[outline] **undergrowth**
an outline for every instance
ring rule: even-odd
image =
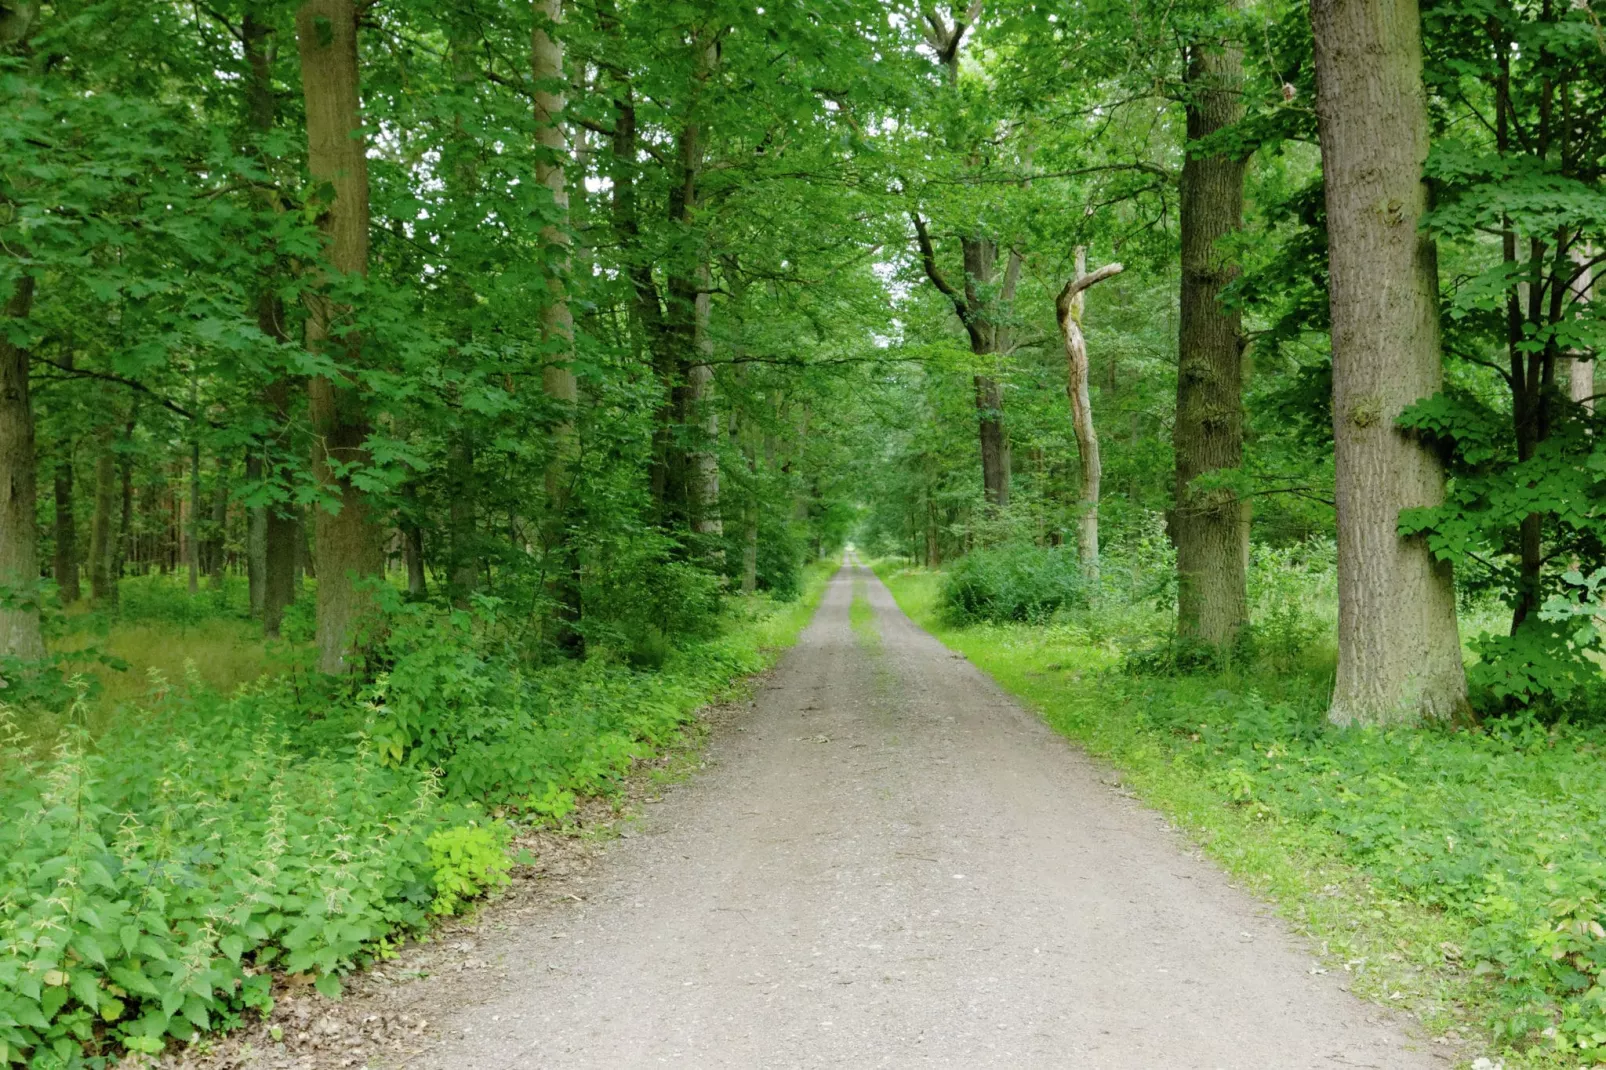
[[[266,676],[226,694],[208,686],[193,667],[178,684],[152,671],[143,698],[91,735],[84,689],[51,748],[21,731],[16,710],[0,706],[0,1062],[47,1070],[111,1066],[126,1052],[153,1052],[270,1007],[274,975],[298,974],[332,997],[342,978],[441,914],[453,913],[507,881],[510,822],[563,822],[580,796],[614,793],[635,762],[669,743],[697,711],[794,641],[823,589],[824,568],[813,569],[804,599],[785,605],[764,598],[732,599],[719,634],[672,648],[654,672],[606,654],[578,663],[524,669],[498,641],[496,616],[414,605],[399,614],[381,655],[387,667],[374,684],[354,694],[336,684]]]
[[[1155,646],[1169,617],[1148,605],[1109,605],[1096,612],[1062,614],[1043,626],[985,624],[955,627],[942,611],[942,579],[932,572],[883,568],[884,577],[907,613],[1038,709],[1054,728],[1117,766],[1147,799],[1193,832],[1212,855],[1299,921],[1363,994],[1415,1011],[1435,1031],[1470,1024],[1513,1065],[1574,1066],[1606,1061],[1606,727],[1524,714],[1489,720],[1480,728],[1336,729],[1323,716],[1331,685],[1330,637],[1316,615],[1271,608],[1322,602],[1325,597],[1262,571],[1261,646],[1224,672],[1158,672],[1131,653]]]

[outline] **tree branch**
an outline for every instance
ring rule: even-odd
[[[201,419],[213,427],[222,426],[182,407],[142,383],[109,373],[98,372],[67,365],[30,353],[30,362],[47,365],[63,374],[59,377],[52,378],[69,378],[92,379],[119,384],[154,398],[165,407],[189,420]]]
[[[1064,307],[1078,294],[1092,286],[1124,271],[1124,266],[1120,263],[1110,263],[1091,273],[1069,280],[1065,285],[1056,301],[1056,307]]]

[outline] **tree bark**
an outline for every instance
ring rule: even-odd
[[[926,275],[951,302],[976,355],[987,359],[1008,350],[1005,320],[1020,268],[1020,260],[1012,251],[1000,295],[992,295],[998,247],[995,240],[974,234],[961,234],[960,241],[965,276],[962,295],[942,277],[924,221],[917,214],[913,216]],[[1008,508],[1010,492],[1009,442],[1005,425],[1001,384],[990,370],[973,376],[974,400],[978,417],[978,433],[985,500],[996,512]],[[959,84],[961,46],[968,30],[976,23],[981,11],[981,0],[973,0],[968,5],[951,9],[952,25],[946,24],[935,6],[925,6],[923,32],[942,69],[946,83],[951,89]],[[949,144],[954,151],[970,151],[970,146]]]
[[[117,538],[114,573],[120,577],[123,573],[124,564],[134,554],[134,500],[133,477],[134,458],[132,446],[138,411],[137,400],[124,427],[123,439],[124,449],[119,461],[119,475],[121,487],[121,507]]]
[[[29,353],[9,341],[4,331],[0,331],[0,600],[0,655],[27,660],[41,659],[45,653],[37,606],[39,575],[37,555],[35,433],[29,385]],[[24,274],[4,307],[5,319],[25,319],[32,309],[34,278]]]
[[[57,462],[54,475],[54,548],[53,575],[57,585],[61,603],[66,606],[77,602],[82,596],[80,580],[73,488],[74,484],[73,450],[71,442],[63,442],[64,455]]]
[[[229,494],[229,466],[226,458],[218,457],[211,506],[210,525],[206,542],[208,585],[212,590],[222,590],[224,581],[224,570],[227,546],[227,521]]]
[[[97,608],[109,608],[118,605],[118,592],[112,519],[117,486],[116,456],[112,429],[108,425],[97,437],[96,476],[91,529],[90,562],[92,604]]]
[[[1179,349],[1176,416],[1173,433],[1175,468],[1174,506],[1169,526],[1177,557],[1178,636],[1218,649],[1231,648],[1248,620],[1243,538],[1244,499],[1232,488],[1201,489],[1194,484],[1200,478],[1240,470],[1243,458],[1242,337],[1240,312],[1222,304],[1222,292],[1238,273],[1222,243],[1241,229],[1245,159],[1220,153],[1203,157],[1190,149],[1182,171],[1180,197],[1181,264]],[[1187,141],[1191,144],[1241,120],[1242,55],[1235,43],[1197,40],[1189,46],[1185,68]]]
[[[265,589],[267,506],[253,506],[247,511],[246,560],[250,614],[257,619],[262,619],[265,605]],[[254,483],[262,478],[263,470],[262,459],[254,449],[247,453],[245,472],[247,482]]]
[[[1102,468],[1089,391],[1089,360],[1082,326],[1085,292],[1093,285],[1123,271],[1120,263],[1107,265],[1090,275],[1086,273],[1085,248],[1076,249],[1074,277],[1063,288],[1056,301],[1056,313],[1062,335],[1067,365],[1067,394],[1071,409],[1073,429],[1078,445],[1080,473],[1078,528],[1078,554],[1084,576],[1093,582],[1099,578],[1099,509]]]
[[[262,620],[265,637],[274,638],[280,634],[284,610],[295,600],[298,587],[297,560],[301,538],[299,509],[286,502],[272,502],[251,511],[248,559],[258,572],[252,595],[252,612]],[[264,14],[254,7],[247,11],[242,24],[247,82],[246,99],[249,124],[258,137],[270,134],[277,124],[278,112],[272,84],[272,67],[276,50],[269,47],[274,33]],[[272,432],[253,453],[259,472],[273,475],[275,483],[287,484],[293,476],[285,459],[285,440],[289,438],[291,383],[282,374],[269,383],[263,394]],[[255,300],[258,329],[266,337],[281,345],[289,342],[283,302],[266,279]],[[280,210],[275,194],[266,193],[260,205],[265,209]]]
[[[694,300],[693,341],[694,361],[687,370],[687,422],[693,426],[695,439],[687,458],[688,492],[692,531],[700,540],[699,550],[715,563],[722,563],[725,555],[722,542],[723,524],[720,502],[720,475],[715,447],[719,438],[719,415],[713,399],[714,377],[712,363],[714,345],[710,331],[712,279],[707,263],[700,265],[697,272],[698,291]]]
[[[476,516],[473,439],[464,428],[452,436],[448,449],[446,477],[452,496],[448,506],[448,588],[453,604],[464,607],[478,584],[477,520]]]
[[[272,638],[280,636],[284,610],[294,602],[299,592],[299,561],[304,543],[300,508],[288,502],[278,502],[269,505],[264,511],[263,585],[261,617],[265,636]],[[285,429],[289,422],[290,384],[281,378],[267,389],[267,400],[278,426]]]
[[[188,590],[191,595],[198,594],[199,586],[202,506],[200,500],[200,449],[198,439],[192,439],[189,470],[190,474],[187,504],[187,517],[184,534],[185,542],[185,555],[188,572]],[[194,401],[194,393],[192,389],[192,408]]]
[[[319,376],[308,384],[310,420],[314,432],[313,475],[325,493],[337,499],[337,509],[319,507],[316,518],[317,638],[320,671],[345,672],[354,636],[373,605],[365,583],[383,572],[382,534],[361,491],[338,469],[367,464],[368,419],[361,397],[348,379]],[[305,0],[295,14],[306,111],[309,173],[315,182],[327,184],[334,196],[319,208],[332,270],[344,275],[367,274],[370,214],[365,140],[361,133],[356,15],[353,0]],[[317,350],[340,346],[348,363],[361,359],[360,342],[350,331],[338,340],[332,337],[336,320],[347,313],[322,293],[309,291],[306,333],[309,348]]]
[[[1415,0],[1312,0],[1319,133],[1323,163],[1330,257],[1336,500],[1338,521],[1339,655],[1330,719],[1336,724],[1405,722],[1453,716],[1465,707],[1466,697],[1451,566],[1435,560],[1423,539],[1398,535],[1400,509],[1441,505],[1446,487],[1443,469],[1434,452],[1395,425],[1403,409],[1441,387],[1435,248],[1419,226],[1428,199],[1422,171],[1429,144],[1418,7]]]
[[[427,597],[427,578],[425,570],[424,537],[421,525],[410,519],[403,528],[404,550],[406,573],[409,596],[417,601]]]
[[[537,148],[535,169],[537,180],[550,189],[559,218],[541,232],[545,246],[560,251],[548,274],[548,300],[542,311],[542,331],[548,354],[543,369],[543,390],[562,414],[548,434],[549,458],[545,473],[546,509],[542,532],[548,594],[555,607],[555,641],[560,648],[577,653],[584,644],[577,628],[581,613],[578,564],[568,536],[572,469],[579,450],[575,420],[579,389],[572,365],[574,354],[574,320],[566,288],[570,264],[569,205],[565,166],[569,150],[562,118],[565,109],[563,44],[555,35],[563,19],[563,0],[535,0],[531,51]]]
[[[912,215],[923,267],[932,284],[948,299],[967,334],[972,352],[979,357],[992,357],[1007,348],[1007,329],[1000,324],[1013,298],[1021,266],[1020,257],[1012,250],[999,295],[991,296],[998,245],[990,239],[960,238],[965,272],[963,293],[951,285],[938,266],[935,249],[924,220],[917,213]],[[985,501],[996,510],[1008,508],[1010,491],[1010,464],[1008,439],[1004,421],[1002,393],[1000,382],[989,374],[975,374],[973,381]]]

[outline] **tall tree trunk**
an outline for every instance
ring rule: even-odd
[[[0,330],[0,654],[30,661],[42,658],[45,652],[39,623],[36,509],[36,468],[34,426],[29,385],[29,356],[27,350],[10,342],[5,332]],[[16,288],[4,307],[5,319],[25,319],[31,311],[34,289],[34,277],[25,274],[17,281]]]
[[[708,264],[701,264],[697,273],[698,291],[694,303],[693,362],[687,370],[687,422],[693,427],[694,445],[687,457],[688,494],[693,532],[700,542],[699,551],[716,564],[724,562],[723,525],[720,503],[720,477],[716,447],[719,437],[719,415],[713,398],[714,376],[712,362],[714,345],[710,330],[712,282]]]
[[[262,620],[265,637],[279,637],[284,610],[295,600],[298,587],[297,561],[301,536],[299,509],[286,502],[274,502],[251,510],[248,558],[258,573],[252,595],[252,612]],[[247,10],[242,25],[247,83],[246,99],[249,124],[257,137],[269,136],[277,124],[278,110],[272,84],[273,49],[269,46],[274,32],[263,11],[254,6]],[[271,476],[275,484],[287,484],[293,476],[284,458],[290,423],[291,383],[281,374],[266,386],[264,400],[273,431],[252,454],[260,473]],[[266,278],[255,301],[258,330],[281,346],[289,342],[283,301]],[[264,193],[261,207],[274,210],[281,208],[275,194]]]
[[[1451,567],[1434,559],[1424,540],[1397,534],[1400,509],[1442,504],[1445,486],[1443,468],[1434,452],[1395,425],[1404,408],[1441,388],[1435,248],[1419,226],[1428,201],[1422,172],[1429,144],[1419,18],[1416,0],[1312,0],[1319,124],[1329,237],[1339,594],[1339,659],[1329,719],[1338,724],[1398,722],[1455,715],[1467,702]]]
[[[63,443],[64,456],[58,460],[54,475],[54,536],[55,546],[53,572],[62,605],[69,605],[81,599],[81,591],[73,489],[74,477],[72,443]]]
[[[1089,287],[1122,271],[1124,267],[1119,263],[1107,265],[1090,275],[1086,271],[1085,248],[1078,247],[1075,256],[1075,273],[1056,299],[1056,313],[1061,331],[1067,363],[1067,393],[1071,409],[1073,429],[1078,445],[1080,472],[1078,528],[1078,553],[1084,576],[1093,582],[1099,578],[1099,509],[1102,469],[1089,392],[1089,360],[1082,325],[1085,293]]]
[[[117,487],[116,455],[112,430],[108,425],[97,437],[96,476],[91,528],[90,565],[92,602],[97,609],[117,606],[118,591],[113,538],[113,512]]]
[[[555,639],[560,648],[577,652],[584,644],[576,627],[581,612],[577,562],[568,534],[572,469],[578,450],[575,414],[579,388],[572,368],[574,325],[567,290],[570,242],[565,164],[568,148],[562,119],[565,106],[563,45],[556,35],[563,19],[562,0],[535,0],[531,52],[537,144],[536,179],[550,190],[560,218],[543,230],[543,243],[563,251],[548,278],[548,301],[542,312],[542,333],[548,352],[543,371],[543,389],[563,415],[549,432],[549,459],[545,474],[546,511],[541,528],[548,594],[556,609]]]
[[[224,581],[224,570],[227,547],[227,528],[229,492],[229,467],[226,458],[220,457],[216,468],[211,507],[210,526],[206,545],[208,552],[207,567],[209,588],[221,591]]]
[[[123,574],[125,561],[133,555],[135,532],[133,473],[134,462],[133,437],[137,422],[139,405],[137,398],[131,405],[130,414],[123,431],[123,449],[119,458],[119,474],[121,489],[121,506],[113,572],[119,577]]]
[[[403,526],[404,552],[408,591],[410,598],[421,600],[427,597],[427,578],[425,570],[424,539],[422,527],[417,521],[410,520]]]
[[[459,429],[452,437],[448,450],[446,478],[452,497],[448,505],[448,588],[454,604],[465,607],[478,582],[477,523],[476,519],[473,440],[467,431]]]
[[[1007,276],[1004,285],[1006,292],[995,299],[989,295],[994,282],[998,243],[990,239],[962,237],[961,243],[965,272],[964,288],[969,316],[978,328],[969,330],[973,353],[982,357],[994,357],[1001,352],[1000,319],[1012,295],[1013,281]],[[989,372],[973,376],[985,499],[1000,510],[1008,507],[1010,494],[1010,471],[1009,444],[1005,425],[1001,382]],[[1018,266],[1012,255],[1008,276],[1018,276]]]
[[[201,490],[200,471],[200,448],[198,439],[192,439],[190,455],[190,472],[187,521],[185,529],[185,554],[188,571],[188,590],[191,595],[197,594],[199,590],[201,535],[201,518],[203,511],[200,499]],[[192,407],[195,393],[192,389]]]
[[[250,614],[257,619],[262,619],[265,605],[265,581],[268,507],[264,505],[250,507],[247,512],[246,556]],[[263,473],[262,459],[256,450],[252,448],[246,456],[245,473],[248,483],[255,483],[261,480]]]
[[[1583,406],[1586,412],[1592,414],[1595,410],[1595,380],[1596,362],[1592,354],[1573,351],[1564,359],[1565,369],[1564,388],[1572,401]],[[1569,251],[1570,260],[1579,274],[1569,288],[1572,300],[1570,314],[1579,317],[1585,313],[1593,295],[1591,262],[1594,257],[1594,249],[1588,242],[1576,241]],[[1562,378],[1560,367],[1557,378]]]
[[[37,479],[34,420],[31,405],[28,350],[12,343],[8,330],[0,329],[0,655],[37,661],[45,655],[38,605],[39,579],[36,518]],[[0,54],[24,50],[39,11],[39,3],[30,1],[8,5],[0,15]],[[22,273],[0,311],[0,320],[23,320],[31,314],[35,288],[34,275]],[[9,246],[7,255],[25,255]]]
[[[660,515],[665,526],[699,534],[711,514],[701,505],[700,492],[705,470],[703,403],[712,377],[705,350],[712,344],[707,335],[709,272],[704,237],[698,233],[697,209],[704,154],[700,102],[719,55],[716,46],[704,36],[690,42],[695,52],[694,68],[676,142],[677,168],[668,198],[669,223],[680,233],[685,247],[667,273],[665,315],[654,362],[668,402],[659,411],[658,438],[662,445],[661,473],[654,473],[654,489],[661,503]]]
[[[1182,171],[1180,205],[1181,261],[1179,352],[1176,417],[1173,434],[1175,462],[1174,507],[1168,523],[1177,554],[1178,635],[1221,650],[1233,646],[1248,619],[1243,537],[1246,501],[1232,488],[1200,489],[1195,481],[1241,469],[1243,453],[1242,338],[1240,312],[1221,303],[1222,292],[1238,272],[1221,243],[1241,229],[1245,159],[1224,154],[1200,156],[1190,146],[1241,120],[1242,55],[1235,43],[1197,40],[1189,46],[1185,70],[1188,154]]]
[[[365,583],[383,572],[382,533],[363,494],[347,475],[337,474],[336,464],[346,469],[367,464],[368,418],[356,387],[342,375],[313,378],[308,387],[310,422],[314,431],[313,475],[324,491],[339,500],[338,512],[319,507],[316,520],[317,638],[320,671],[344,672],[356,631],[373,606]],[[370,214],[365,140],[361,134],[356,16],[353,0],[305,0],[295,14],[305,100],[309,173],[315,182],[327,184],[334,197],[321,207],[320,226],[326,238],[330,267],[344,275],[367,274]],[[346,312],[322,293],[309,292],[306,333],[309,349],[329,348],[335,321]],[[361,359],[360,342],[351,333],[338,341],[349,364]]]
[[[261,616],[265,637],[279,637],[285,609],[294,602],[299,593],[300,560],[304,544],[300,507],[287,502],[278,502],[265,507],[263,521],[263,598]],[[282,379],[268,387],[267,396],[270,409],[279,427],[286,428],[289,418],[290,384]],[[275,453],[268,462],[284,470]]]

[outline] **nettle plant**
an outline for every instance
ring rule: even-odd
[[[432,774],[386,766],[364,739],[306,754],[295,742],[296,717],[282,690],[266,682],[227,701],[194,686],[171,688],[166,699],[93,741],[79,724],[68,727],[51,753],[41,756],[16,729],[11,711],[0,707],[0,1067],[21,1061],[38,1068],[79,1065],[81,1053],[160,1052],[167,1042],[231,1024],[246,1010],[270,1008],[272,974],[304,975],[325,995],[338,995],[341,976],[390,939],[500,883],[498,865],[486,859],[506,839],[486,831],[475,808],[445,803]]]

